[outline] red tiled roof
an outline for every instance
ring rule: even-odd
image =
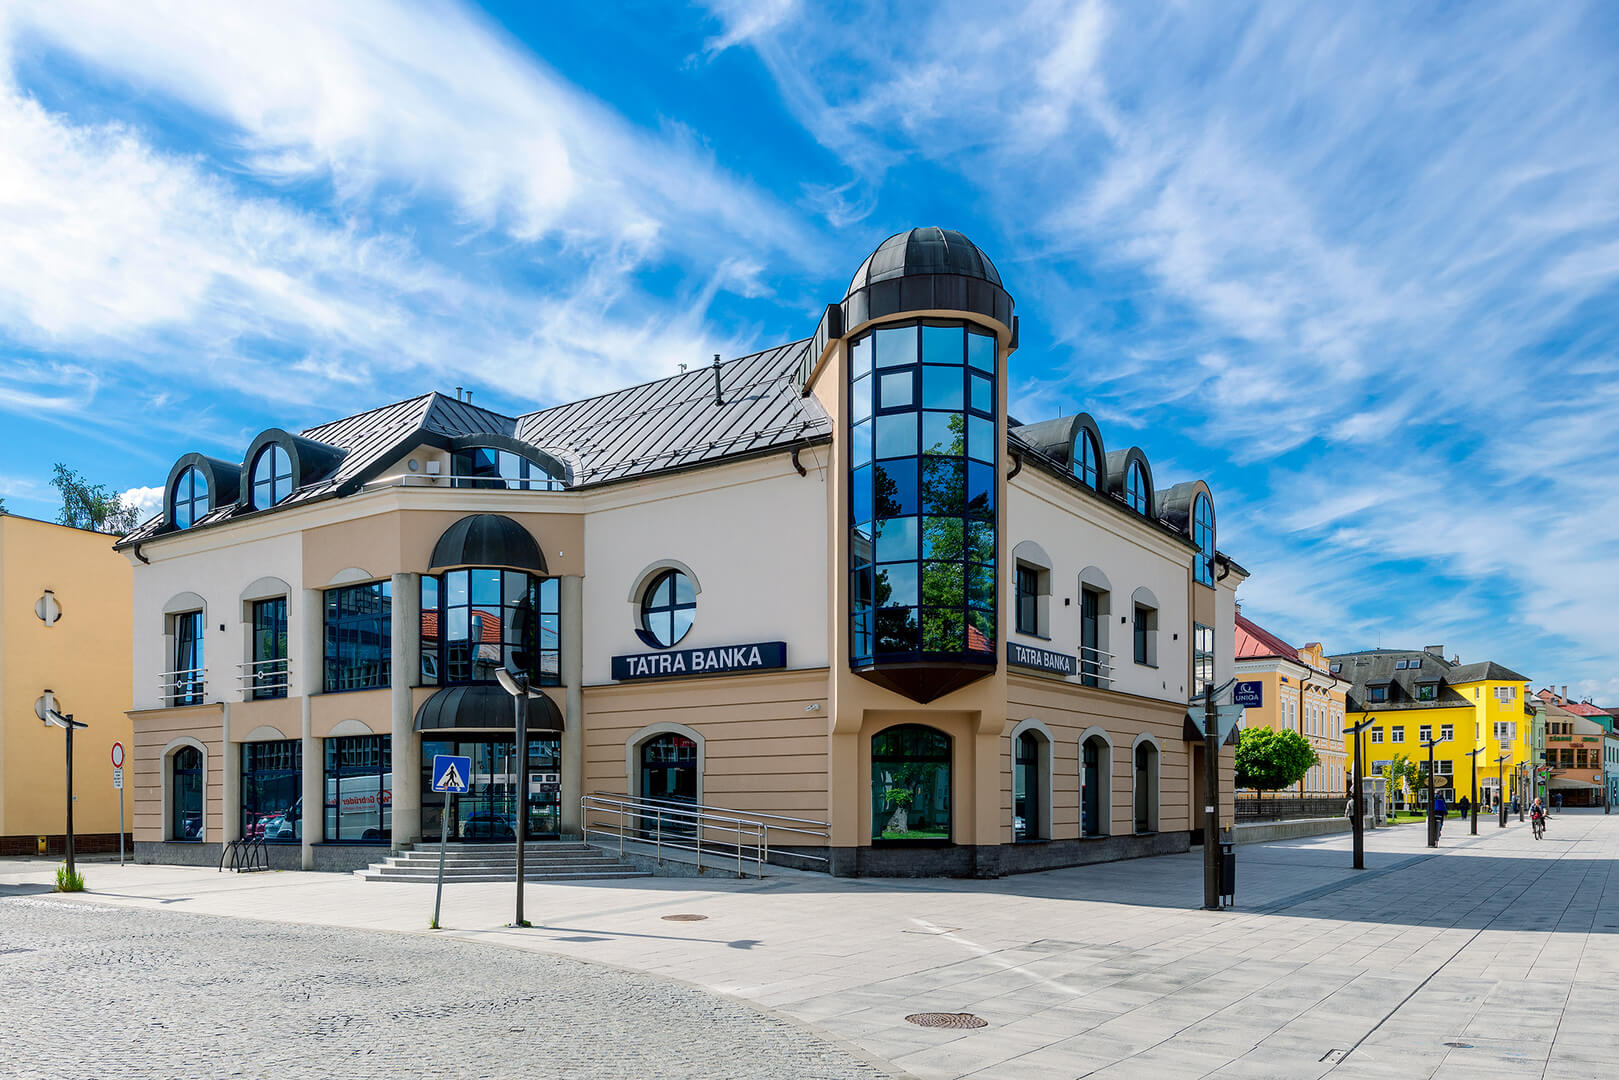
[[[1259,626],[1239,613],[1236,617],[1235,659],[1270,657],[1278,657],[1294,661],[1298,660],[1298,650],[1277,636]]]
[[[967,627],[967,646],[969,651],[984,652],[994,652],[989,639],[976,627],[970,623]]]
[[[1609,711],[1587,703],[1567,703],[1562,706],[1566,711],[1583,716],[1591,716],[1595,715],[1606,716],[1610,715]]]
[[[480,630],[480,643],[500,645],[501,639],[502,625],[498,614],[480,608],[471,608],[471,615],[482,616],[479,620]],[[437,638],[439,630],[438,611],[431,609],[426,609],[421,612],[422,635],[428,639]]]

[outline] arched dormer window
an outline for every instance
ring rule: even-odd
[[[253,509],[261,510],[270,508],[285,500],[293,491],[293,472],[291,459],[285,448],[278,443],[272,443],[263,448],[255,459],[251,469],[251,505]]]
[[[206,475],[197,466],[187,466],[175,481],[170,492],[173,525],[178,529],[187,529],[212,509],[208,480]]]
[[[1080,427],[1072,450],[1071,463],[1073,474],[1091,489],[1099,489],[1101,476],[1101,452],[1095,436],[1087,427]]]
[[[1125,482],[1125,499],[1128,506],[1134,511],[1144,516],[1148,515],[1150,502],[1149,487],[1144,467],[1138,460],[1132,460],[1129,464]]]
[[[1213,568],[1216,546],[1215,524],[1212,502],[1208,496],[1200,494],[1195,497],[1192,521],[1192,538],[1198,549],[1194,571],[1195,581],[1210,586],[1214,584]]]

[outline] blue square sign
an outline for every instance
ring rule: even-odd
[[[1233,704],[1247,708],[1257,708],[1262,706],[1262,698],[1263,682],[1256,681],[1241,681],[1237,682],[1233,691]]]
[[[431,773],[431,790],[436,792],[457,793],[464,793],[468,791],[471,772],[471,760],[470,756],[434,755]]]

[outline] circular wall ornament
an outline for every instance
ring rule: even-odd
[[[45,590],[40,599],[36,601],[34,608],[36,616],[48,626],[53,625],[61,618],[61,608],[52,590]]]

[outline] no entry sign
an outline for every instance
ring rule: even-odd
[[[115,768],[120,768],[124,765],[125,755],[124,748],[121,742],[113,742],[111,749],[111,759],[112,763]]]

